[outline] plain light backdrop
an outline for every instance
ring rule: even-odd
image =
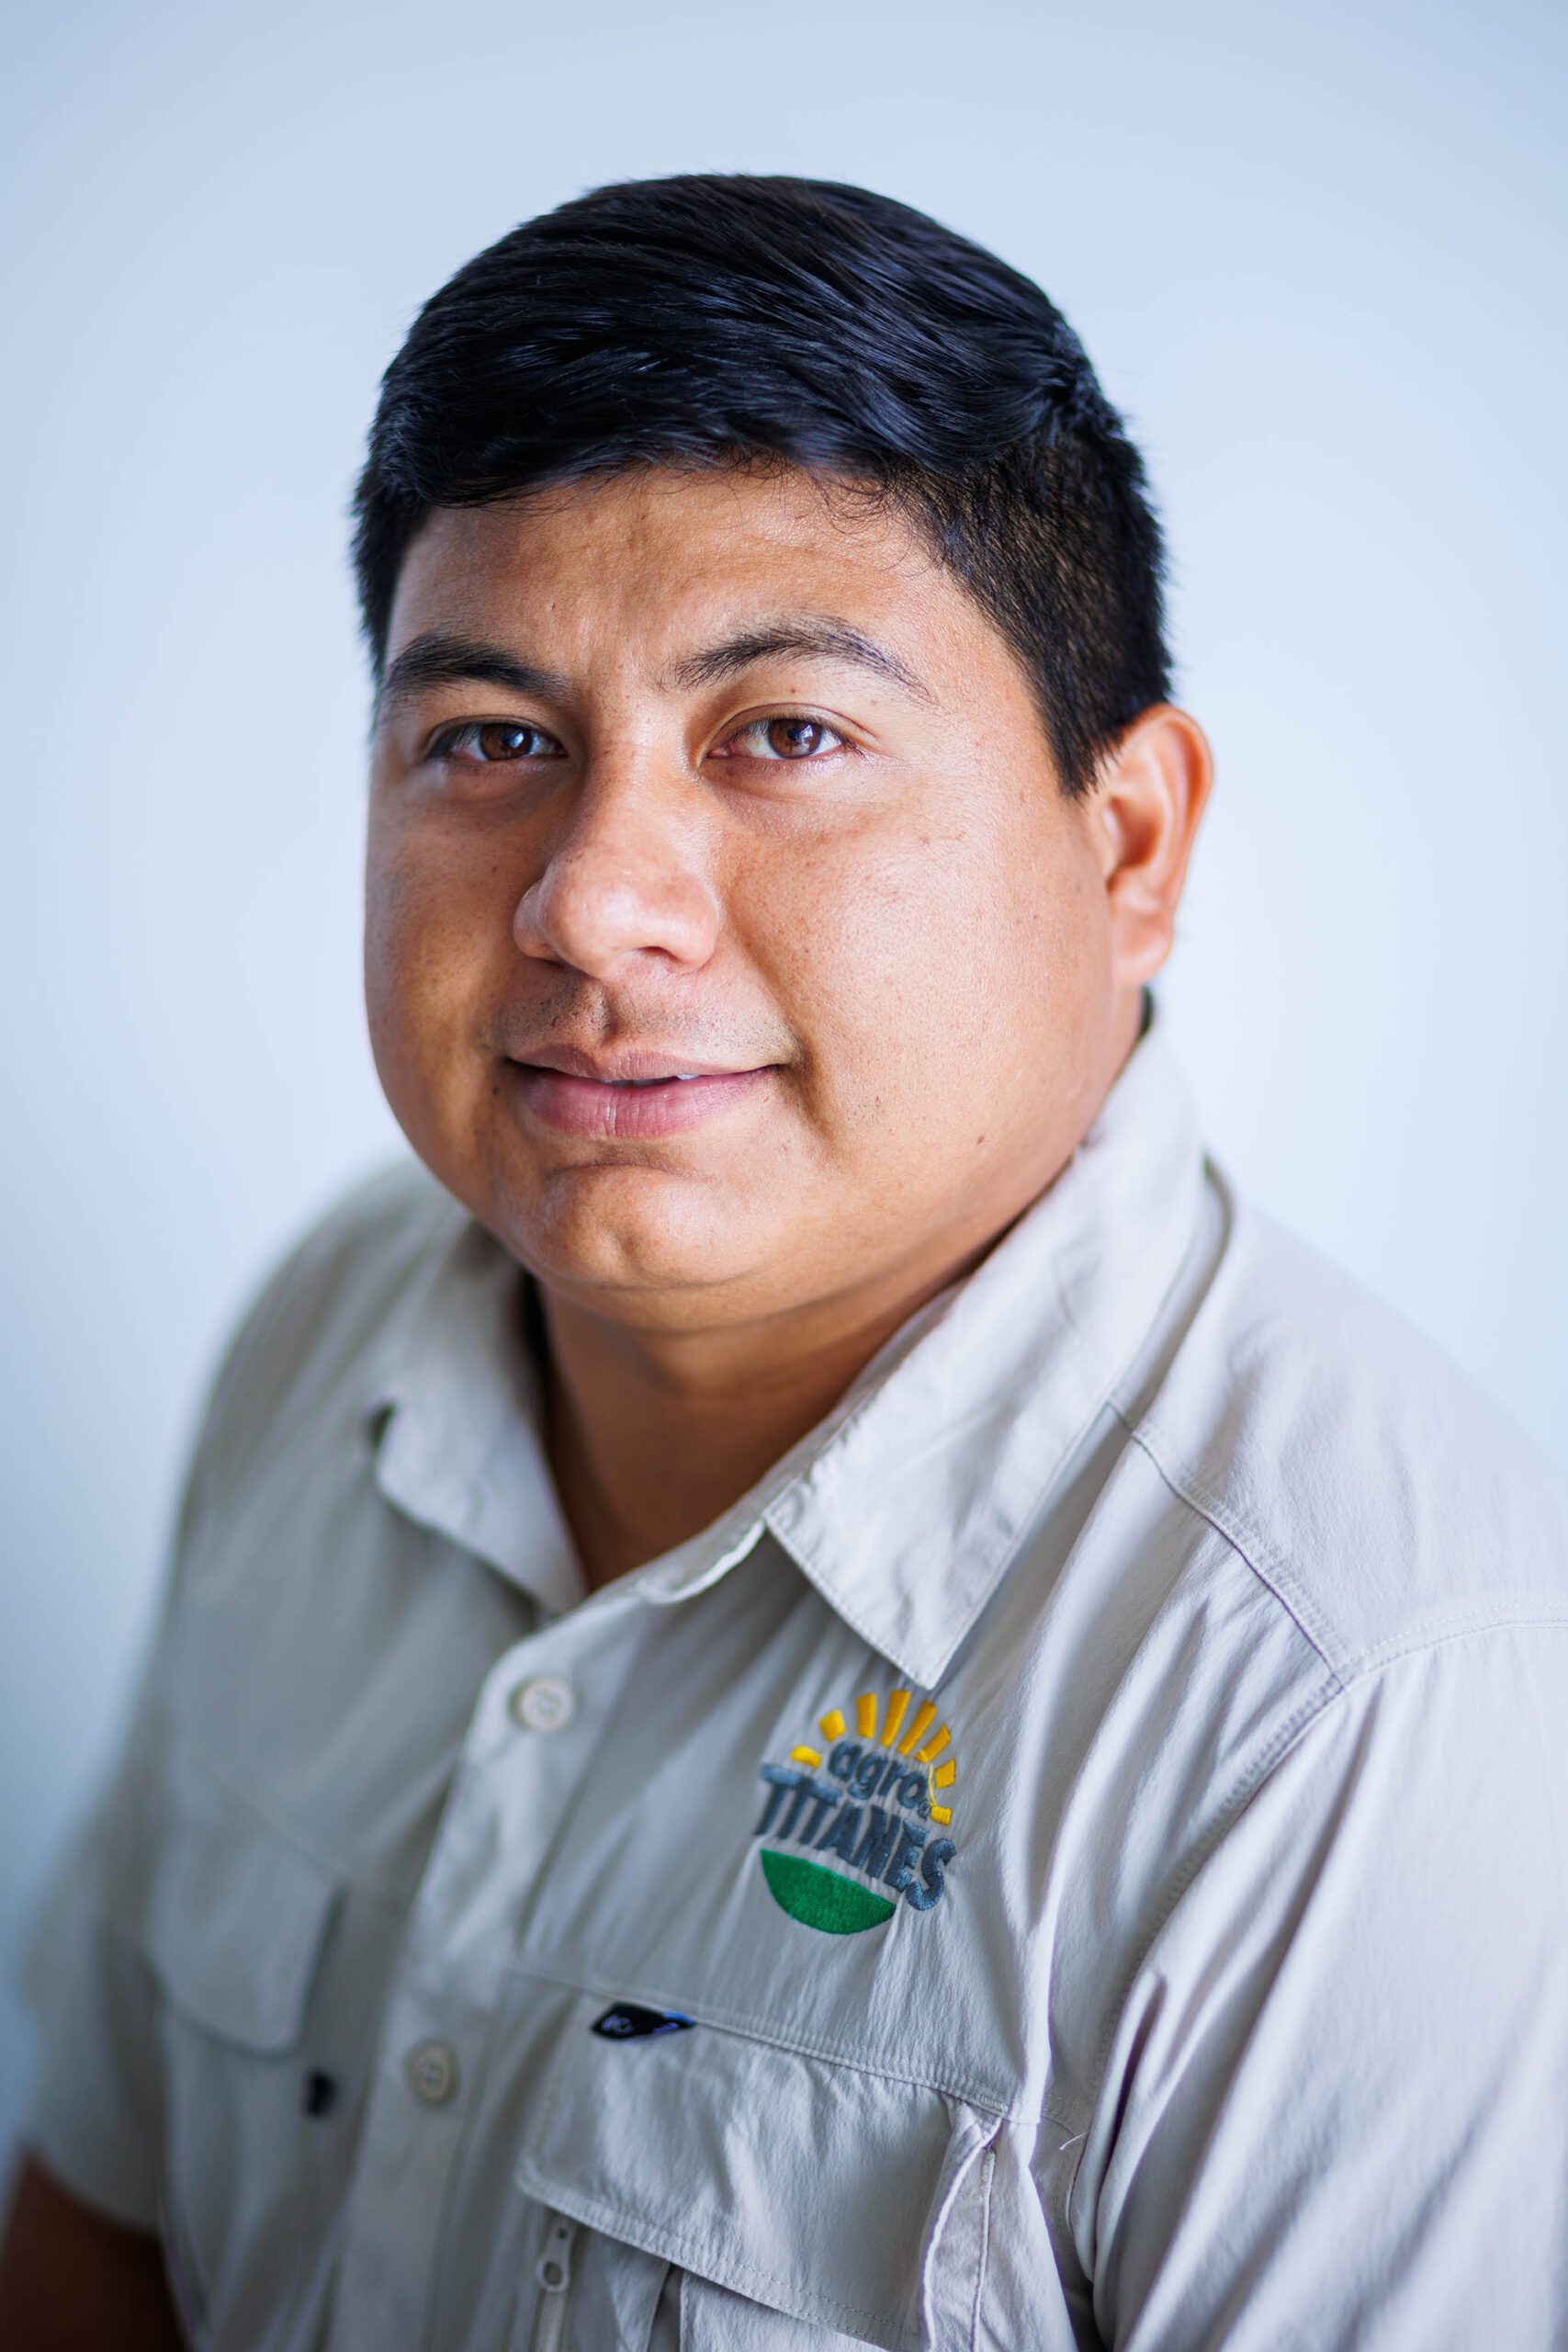
[[[517,220],[602,181],[689,169],[788,171],[862,182],[921,206],[1034,276],[1068,314],[1145,452],[1173,548],[1172,617],[1182,697],[1211,731],[1220,772],[1162,1001],[1223,1161],[1257,1196],[1391,1297],[1566,1459],[1563,1041],[1568,822],[1562,770],[1563,114],[1568,20],[1544,5],[1007,6],[1005,0],[405,6],[396,0],[118,8],[67,4],[15,15],[0,140],[4,234],[4,791],[5,1559],[0,1582],[0,1949],[7,1966],[50,1857],[107,1758],[150,1616],[198,1400],[230,1322],[283,1246],[354,1178],[406,1148],[380,1098],[363,1031],[358,969],[365,686],[344,552],[345,506],[380,373],[421,300],[464,259]],[[0,1995],[0,2151],[13,2127],[29,2062],[20,2010]]]

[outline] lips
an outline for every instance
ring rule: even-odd
[[[591,1056],[572,1048],[551,1046],[506,1064],[525,1113],[557,1132],[602,1139],[650,1139],[686,1132],[732,1112],[756,1096],[774,1077],[773,1065],[738,1069],[684,1063],[671,1055],[639,1051]]]
[[[745,1074],[727,1066],[714,1065],[673,1052],[644,1048],[611,1050],[592,1053],[567,1046],[544,1046],[512,1057],[525,1068],[545,1069],[606,1085],[642,1085],[709,1077]]]

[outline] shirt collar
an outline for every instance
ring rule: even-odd
[[[933,1689],[1148,1336],[1178,1283],[1197,1231],[1204,1167],[1194,1107],[1161,1023],[1148,1024],[1070,1161],[968,1278],[935,1301],[888,1373],[860,1384],[836,1432],[767,1509],[767,1523],[836,1609],[918,1684]]]
[[[652,1600],[677,1600],[714,1582],[769,1530],[838,1613],[918,1685],[934,1688],[1176,1288],[1198,1224],[1203,1162],[1193,1102],[1160,1019],[1146,1017],[1144,1031],[1071,1159],[971,1274],[927,1303],[878,1352],[828,1417],[728,1511],[697,1536],[622,1581]],[[397,1310],[376,1357],[366,1415],[385,1415],[376,1458],[379,1487],[400,1508],[491,1562],[552,1609],[570,1607],[587,1592],[541,1446],[539,1378],[520,1332],[517,1261],[454,1202],[449,1226]]]
[[[482,1557],[554,1611],[572,1606],[588,1591],[542,1447],[542,1382],[521,1331],[521,1268],[508,1250],[449,1195],[438,1227],[386,1322],[372,1356],[361,1410],[374,1446],[376,1481],[386,1497],[413,1519]]]

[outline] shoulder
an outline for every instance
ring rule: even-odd
[[[357,1403],[386,1330],[433,1261],[472,1219],[461,1205],[418,1160],[407,1156],[383,1164],[354,1182],[291,1238],[262,1273],[231,1323],[207,1392],[195,1466],[204,1484],[223,1486],[238,1470],[262,1433],[284,1415],[305,1423],[318,1420],[345,1394]]]
[[[1506,1623],[1560,1622],[1568,1615],[1568,1494],[1551,1460],[1469,1375],[1386,1303],[1218,1177],[1229,1231],[1213,1279],[1158,1390],[1135,1419],[1133,1433],[1170,1488],[1212,1525],[1284,1607],[1342,1683],[1445,1635]]]

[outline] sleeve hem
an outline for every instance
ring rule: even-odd
[[[159,2233],[159,2197],[156,2185],[132,2165],[117,2161],[101,2147],[89,2151],[79,2142],[73,2142],[53,2123],[35,2116],[22,2135],[22,2154],[31,2158],[64,2190],[119,2226],[156,2236]]]

